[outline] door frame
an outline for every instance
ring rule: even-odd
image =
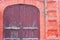
[[[0,26],[1,30],[0,28],[1,32],[0,30],[0,37],[1,35],[0,40],[3,40],[3,35],[2,37],[3,33],[3,13],[5,8],[10,5],[19,4],[26,4],[35,6],[39,9],[40,13],[40,40],[44,40],[45,36],[45,34],[44,29],[45,31],[44,24],[44,1],[34,0],[17,0],[19,1],[15,0],[17,1],[11,0],[8,1],[8,0],[4,1],[0,4],[1,7],[0,8],[1,13],[0,16],[1,14],[0,19],[1,19],[0,24],[1,28]]]

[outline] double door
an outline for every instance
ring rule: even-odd
[[[12,5],[5,8],[3,18],[3,40],[40,40],[40,19],[39,21],[40,17],[39,14],[40,16],[38,8],[32,5],[22,4],[15,4],[17,5]]]

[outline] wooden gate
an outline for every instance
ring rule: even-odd
[[[3,29],[4,27],[3,32],[4,32],[3,35],[4,40],[40,40],[40,35],[39,37],[40,33],[40,22],[39,24],[40,20],[40,16],[38,8],[32,5],[22,4],[14,4],[16,5],[11,5],[5,8],[3,16]]]

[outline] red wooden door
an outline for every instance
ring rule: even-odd
[[[4,40],[40,40],[40,25],[39,20],[40,22],[39,17],[40,17],[39,14],[40,16],[38,8],[32,5],[22,4],[15,4],[17,5],[13,5],[6,7],[5,11],[4,9],[3,22],[4,29],[3,32],[4,32],[3,35]]]

